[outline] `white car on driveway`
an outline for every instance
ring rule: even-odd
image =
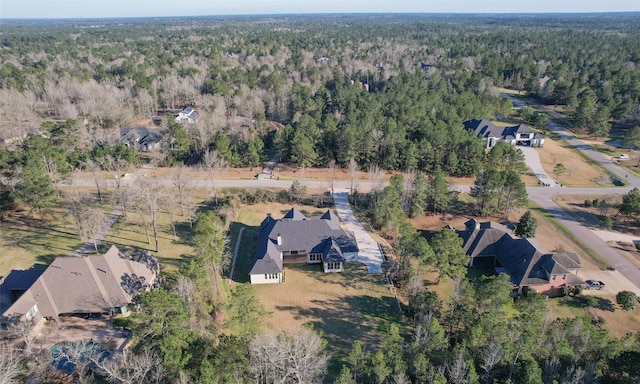
[[[619,154],[621,155],[614,156],[613,159],[620,160],[627,160],[629,159],[629,155],[627,154]]]
[[[586,289],[598,290],[602,290],[605,286],[605,285],[606,284],[601,281],[591,279],[585,281],[586,285]]]

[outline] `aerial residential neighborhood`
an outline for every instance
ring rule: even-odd
[[[438,13],[430,2],[384,13],[368,4],[356,12],[325,3],[322,12],[289,13],[311,5],[287,3],[286,12],[273,3],[265,14],[242,15],[243,9],[230,16],[208,4],[170,4],[161,0],[141,17],[134,13],[139,4],[91,3],[105,15],[82,16],[87,4],[79,3],[58,20],[54,10],[39,20],[39,7],[7,0],[0,9],[0,296],[0,383],[377,383],[638,383],[640,376],[640,32],[638,9],[612,14],[614,3],[600,3],[606,13],[587,10],[588,1],[556,13],[522,14],[523,4],[487,5],[480,17],[470,10]],[[27,17],[17,11],[26,7],[34,12]]]

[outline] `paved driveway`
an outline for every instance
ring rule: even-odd
[[[603,271],[595,270],[593,271],[579,271],[578,276],[584,280],[592,279],[604,282],[606,287],[602,290],[583,290],[585,294],[601,296],[605,295],[614,296],[619,292],[625,290],[634,292],[640,296],[640,289],[632,283],[618,271]]]
[[[359,250],[357,260],[352,260],[357,262],[364,263],[367,267],[369,273],[382,273],[381,265],[384,261],[384,257],[377,243],[369,234],[353,213],[348,201],[348,192],[336,192],[333,196],[338,215],[343,222],[355,235]]]
[[[528,167],[532,170],[535,175],[542,183],[548,187],[560,187],[560,184],[551,178],[546,172],[542,166],[538,153],[536,149],[532,147],[516,147],[521,150],[525,156],[525,162]]]

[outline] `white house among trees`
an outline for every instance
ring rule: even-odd
[[[474,131],[478,137],[482,138],[485,148],[490,149],[500,141],[505,141],[513,145],[536,147],[542,147],[544,144],[544,135],[533,130],[526,125],[522,124],[516,126],[498,127],[490,121],[485,119],[481,120],[474,119],[464,122],[464,127],[468,130]]]

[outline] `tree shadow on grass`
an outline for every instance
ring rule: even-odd
[[[310,300],[314,307],[276,306],[276,310],[290,312],[297,318],[305,318],[310,319],[306,324],[311,326],[315,330],[321,333],[323,338],[328,342],[329,351],[332,356],[327,379],[335,378],[339,375],[342,365],[347,363],[345,359],[352,347],[353,341],[360,341],[365,349],[369,351],[373,350],[379,345],[384,331],[391,322],[398,322],[400,319],[394,299],[390,297],[375,297],[363,294],[344,297],[329,300]]]
[[[249,272],[252,264],[255,258],[259,233],[259,227],[255,226],[249,226],[243,223],[235,221],[231,223],[229,231],[230,235],[230,241],[229,246],[232,257],[236,247],[241,229],[244,229],[238,250],[238,254],[235,260],[235,268],[233,268],[233,277],[229,276],[232,266],[230,265],[226,272],[227,277],[231,277],[234,282],[243,283],[249,282]]]
[[[559,306],[563,306],[571,308],[583,309],[584,307],[584,303],[582,299],[578,297],[574,297],[567,296],[556,299],[558,300],[558,304]]]
[[[598,301],[598,303],[596,307],[601,310],[611,312],[615,312],[615,307],[612,301],[608,299],[597,297]]]
[[[37,263],[33,265],[33,267],[40,268],[40,267],[45,268],[49,266],[57,257],[62,257],[69,256],[69,254],[47,254],[43,255],[39,255],[36,259]],[[30,266],[20,266],[23,267],[32,267]]]

